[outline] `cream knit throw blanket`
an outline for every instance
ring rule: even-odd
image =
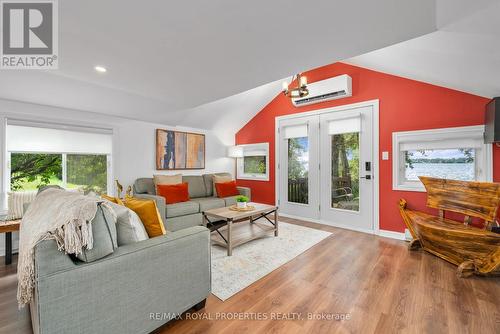
[[[101,199],[67,191],[61,189],[49,188],[38,194],[24,215],[20,227],[19,253],[17,274],[18,282],[17,300],[20,308],[31,301],[35,281],[34,272],[34,250],[37,243],[43,240],[54,239],[57,243],[59,250],[71,254],[81,254],[83,249],[93,249],[93,239],[91,223],[96,214],[98,203],[103,202]],[[115,217],[113,210],[104,202],[103,208],[110,210],[111,215]]]

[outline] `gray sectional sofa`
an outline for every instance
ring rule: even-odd
[[[100,207],[92,223],[94,238],[94,249],[85,251],[85,256],[76,258],[59,251],[55,240],[44,240],[35,247],[35,286],[34,297],[30,305],[33,330],[35,334],[94,333],[122,334],[127,333],[149,333],[170,320],[169,315],[173,317],[193,307],[198,310],[203,307],[210,290],[210,237],[208,228],[197,226],[142,241],[120,246],[116,244],[117,233],[110,224],[114,220]]]
[[[235,196],[220,198],[214,196],[213,175],[224,176],[232,176],[228,173],[218,173],[214,174],[208,174],[193,176],[183,176],[182,181],[188,183],[190,201],[173,204],[165,204],[165,198],[156,195],[155,187],[152,178],[140,178],[135,181],[133,189],[135,197],[152,199],[155,200],[161,215],[164,219],[165,228],[169,231],[174,231],[202,224],[202,212],[210,209],[224,207],[236,204]],[[240,194],[251,198],[251,193],[250,188],[242,187],[237,187]]]

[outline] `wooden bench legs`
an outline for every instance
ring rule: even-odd
[[[474,261],[470,260],[469,261],[465,261],[460,264],[457,269],[457,276],[461,278],[466,278],[471,276],[475,274],[476,272],[476,267],[474,263]],[[419,239],[414,239],[409,243],[408,247],[408,251],[416,251],[422,248],[422,247],[421,243]]]
[[[419,239],[414,239],[409,243],[408,248],[408,250],[413,251],[420,249],[422,247]]]
[[[457,276],[461,278],[464,278],[472,276],[475,272],[476,270],[475,265],[473,261],[464,261],[458,266],[457,271]]]

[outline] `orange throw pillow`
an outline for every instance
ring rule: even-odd
[[[236,181],[232,181],[221,183],[215,183],[215,185],[218,197],[221,198],[239,195],[236,184]]]
[[[165,198],[167,204],[172,204],[176,203],[189,201],[188,183],[184,181],[184,183],[168,185],[169,184],[157,184],[157,195],[161,196]]]

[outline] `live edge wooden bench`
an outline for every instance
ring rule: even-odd
[[[439,210],[439,216],[435,216],[421,212],[407,209],[407,202],[401,198],[399,205],[401,215],[413,238],[409,246],[410,251],[421,248],[441,258],[458,266],[457,273],[459,277],[467,277],[473,274],[482,275],[500,275],[500,234],[489,231],[496,220],[498,206],[500,202],[500,184],[485,182],[471,182],[423,177],[419,177],[427,191],[427,206]],[[464,215],[464,221],[462,222],[450,219],[445,217],[446,210]],[[471,225],[473,218],[478,218],[484,222],[484,228],[475,227]]]

